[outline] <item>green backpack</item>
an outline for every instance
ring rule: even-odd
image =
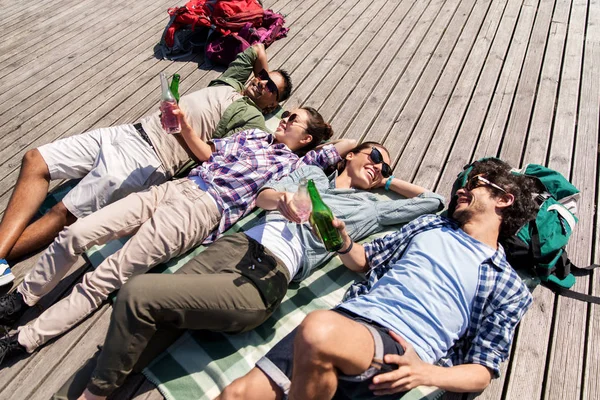
[[[504,247],[508,261],[532,290],[537,284],[542,283],[557,293],[574,299],[600,304],[600,298],[569,290],[575,283],[575,276],[573,272],[580,274],[599,266],[594,264],[583,268],[574,266],[569,259],[565,248],[578,220],[575,215],[577,210],[577,203],[580,194],[579,190],[566,179],[562,174],[549,168],[535,164],[529,164],[520,170],[512,169],[512,173],[525,175],[536,181],[538,192],[535,199],[539,208],[535,219],[531,220],[521,227],[515,235],[507,238],[501,238],[500,242]],[[457,189],[465,185],[469,174],[473,168],[474,163],[466,166],[458,176],[453,187],[453,198]]]

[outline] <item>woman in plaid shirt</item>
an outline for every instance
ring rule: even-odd
[[[67,331],[96,309],[113,291],[119,288],[133,275],[144,273],[154,266],[181,254],[201,243],[209,243],[253,208],[258,190],[268,180],[281,177],[304,165],[316,165],[324,168],[340,161],[340,152],[345,152],[354,146],[354,141],[340,141],[315,150],[318,144],[332,136],[332,129],[315,109],[307,107],[286,114],[273,135],[254,128],[228,137],[205,143],[194,133],[181,110],[177,110],[182,124],[181,135],[196,158],[204,163],[192,171],[188,178],[167,182],[143,192],[132,194],[78,221],[65,229],[42,256],[14,294],[3,303],[10,309],[0,310],[0,324],[10,325],[29,307],[37,303],[40,298],[55,287],[81,254],[91,247],[127,235],[133,235],[122,249],[105,259],[95,270],[84,275],[83,281],[74,287],[72,293],[41,314],[33,323],[22,328],[18,334],[8,339],[6,354],[25,350],[30,353],[49,340]]]

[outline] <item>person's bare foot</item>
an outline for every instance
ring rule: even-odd
[[[99,396],[92,394],[87,388],[78,399],[79,400],[104,400],[108,397],[104,396]]]

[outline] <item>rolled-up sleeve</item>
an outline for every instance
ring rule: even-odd
[[[508,358],[510,348],[516,327],[532,302],[532,295],[522,286],[512,293],[499,293],[493,301],[491,305],[493,310],[486,315],[475,336],[464,359],[464,363],[480,364],[492,370],[495,378],[500,377],[500,364]]]

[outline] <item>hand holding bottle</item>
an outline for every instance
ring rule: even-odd
[[[330,208],[322,200],[314,184],[313,180],[309,180],[308,183],[307,188],[312,204],[312,210],[310,218],[311,224],[324,244],[327,251],[333,252],[339,250],[343,244],[343,240],[341,235],[337,228],[332,225],[332,221],[334,220],[334,216]]]
[[[180,132],[182,132],[186,130],[190,130],[192,129],[188,122],[185,114],[181,108],[176,104],[174,104],[171,110],[173,114],[177,117],[180,123]]]

